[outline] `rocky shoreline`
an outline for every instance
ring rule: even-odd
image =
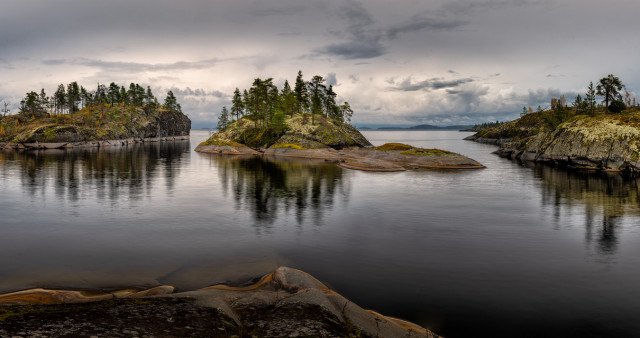
[[[134,138],[93,141],[65,142],[42,142],[24,143],[0,142],[0,149],[9,150],[35,150],[58,149],[81,148],[119,147],[126,146],[132,144],[143,143],[190,140],[190,135],[184,136],[172,136],[158,137]]]
[[[562,124],[554,130],[546,130],[542,128],[534,132],[523,127],[520,119],[491,130],[477,133],[464,139],[481,143],[492,144],[500,147],[494,154],[515,160],[529,161],[577,169],[584,169],[615,172],[620,172],[632,175],[640,175],[640,128],[634,121],[635,116],[600,116],[598,117],[578,117]]]
[[[146,290],[124,290],[108,293],[95,293],[76,291],[33,289],[0,295],[0,336],[22,337],[69,336],[92,336],[131,337],[157,336],[170,337],[197,336],[229,337],[334,336],[385,337],[439,337],[433,332],[409,322],[363,309],[329,288],[324,284],[306,273],[292,268],[281,267],[247,285],[233,286],[221,284],[194,291],[174,293],[175,289],[171,286],[160,286]]]

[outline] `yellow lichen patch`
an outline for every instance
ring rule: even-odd
[[[631,125],[625,124],[617,118],[613,117],[605,117],[603,118],[588,118],[576,119],[561,126],[561,129],[583,135],[585,141],[592,142],[601,141],[609,139],[616,140],[621,140],[640,139],[640,129]]]
[[[410,149],[402,152],[402,154],[407,155],[429,156],[448,156],[455,155],[457,154],[451,152],[438,149],[432,149],[416,148],[412,148]]]
[[[412,146],[400,143],[387,143],[380,146],[374,148],[374,149],[384,151],[395,151],[399,150],[406,151],[414,148]]]
[[[273,148],[282,148],[299,149],[297,150],[303,149],[303,147],[299,145],[293,144],[276,144],[270,147]]]

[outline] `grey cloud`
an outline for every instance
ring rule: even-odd
[[[177,70],[198,69],[202,69],[214,67],[219,61],[218,59],[210,59],[191,62],[185,61],[179,61],[171,63],[156,64],[129,62],[115,61],[107,61],[83,58],[75,58],[77,59],[67,60],[55,59],[42,61],[43,64],[48,65],[61,65],[65,64],[86,66],[99,68],[104,70],[117,71],[123,71],[131,73],[135,73],[153,71],[166,71]]]
[[[336,56],[343,59],[366,59],[378,57],[386,53],[385,47],[378,41],[358,42],[352,41],[354,42],[349,42],[337,44],[332,44],[315,50],[316,53],[327,55]]]
[[[379,29],[374,28],[375,21],[369,12],[360,2],[354,1],[348,1],[347,4],[338,9],[337,14],[348,25],[344,30],[333,32],[336,36],[348,41],[345,42],[331,44],[315,49],[314,52],[322,55],[335,56],[342,59],[366,59],[378,57],[386,53],[386,47],[381,43],[382,35]]]
[[[431,31],[452,29],[469,24],[466,20],[442,18],[434,18],[418,16],[414,16],[407,22],[396,25],[387,30],[386,35],[389,39],[395,39],[399,34],[404,33],[422,31],[426,30]]]
[[[15,69],[15,68],[11,63],[4,59],[0,59],[0,64],[2,68],[7,69]]]
[[[330,85],[335,86],[338,84],[336,76],[336,73],[328,73],[326,77],[326,82],[327,86]]]
[[[393,79],[388,80],[388,82],[394,85],[388,88],[392,90],[403,91],[412,91],[437,89],[452,88],[457,87],[463,84],[473,82],[474,80],[470,78],[466,78],[450,80],[446,80],[441,78],[434,78],[426,80],[415,82],[411,76],[401,81],[397,82]]]
[[[201,88],[195,89],[195,90],[188,87],[184,89],[174,87],[170,90],[178,97],[188,97],[186,96],[195,97],[205,97],[226,98],[230,96],[230,95],[221,92],[216,90],[207,91]]]

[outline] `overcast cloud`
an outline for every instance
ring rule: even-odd
[[[334,86],[340,101],[349,101],[355,112],[353,122],[357,125],[402,124],[465,124],[516,118],[524,106],[546,106],[553,96],[566,95],[570,101],[578,93],[583,93],[589,83],[612,73],[620,77],[634,95],[640,91],[640,75],[638,41],[640,2],[633,0],[594,1],[590,0],[503,0],[367,1],[335,0],[315,1],[281,0],[261,1],[161,0],[155,1],[5,0],[0,13],[0,100],[10,102],[15,108],[26,92],[43,88],[50,94],[60,84],[75,81],[92,90],[98,83],[138,83],[151,86],[159,97],[172,89],[196,127],[213,127],[222,106],[229,105],[234,88],[248,88],[256,77],[272,77],[280,87],[287,78],[292,84],[299,69],[308,80],[314,75],[323,75]]]

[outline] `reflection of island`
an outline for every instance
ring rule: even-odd
[[[61,199],[76,201],[82,198],[84,194],[94,194],[100,199],[118,200],[123,194],[128,194],[128,199],[137,200],[151,190],[160,174],[164,177],[169,193],[174,189],[175,172],[184,156],[190,150],[189,141],[178,141],[174,142],[159,142],[131,145],[127,147],[101,148],[85,148],[61,150],[46,150],[23,152],[10,151],[0,152],[0,168],[6,172],[11,165],[20,167],[22,174],[19,178],[25,191],[34,196],[40,193],[44,194],[46,189],[53,188],[55,196]]]
[[[254,216],[258,224],[269,225],[273,223],[281,211],[287,212],[294,210],[298,224],[302,224],[307,210],[313,213],[313,219],[317,221],[322,218],[322,212],[331,209],[337,192],[348,196],[348,189],[343,178],[343,170],[330,163],[322,161],[287,159],[278,159],[267,157],[249,157],[209,156],[217,166],[224,192],[231,190],[239,208],[243,207],[249,209]]]
[[[592,243],[595,236],[598,247],[598,251],[602,254],[614,254],[617,248],[618,239],[616,235],[616,230],[625,215],[640,216],[640,191],[639,187],[640,179],[634,179],[626,178],[618,174],[611,175],[597,172],[579,171],[568,171],[535,164],[534,168],[535,176],[541,179],[542,185],[542,204],[553,207],[556,218],[560,216],[563,205],[571,205],[578,204],[584,206],[586,238],[587,243]]]

